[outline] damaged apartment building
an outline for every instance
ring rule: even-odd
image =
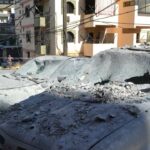
[[[146,20],[149,20],[150,8],[150,0],[117,0],[119,1],[113,0],[66,0],[67,18],[66,16],[67,26],[67,48],[68,46],[67,54],[70,56],[92,56],[101,51],[111,48],[128,46],[137,45],[141,43],[150,42],[150,23]],[[33,57],[39,55],[51,54],[52,55],[63,55],[63,4],[64,0],[20,0],[16,5],[15,11],[16,13],[16,32],[18,36],[18,40],[22,46],[23,56],[26,57]]]
[[[13,0],[0,0],[0,62],[2,62],[2,57],[7,57],[8,54],[12,54],[11,55],[18,53],[19,52],[15,50],[19,48],[18,47],[16,43],[15,26],[15,16],[14,5]]]

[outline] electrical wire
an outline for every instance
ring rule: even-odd
[[[69,23],[69,26],[67,26],[67,30],[70,30],[85,24],[90,22],[97,21],[95,22],[100,22],[104,23],[102,22],[108,23],[110,22],[100,21],[101,20],[107,18],[114,17],[112,16],[117,16],[127,14],[132,12],[137,11],[150,6],[150,5],[146,5],[146,6],[133,10],[118,14],[109,16],[106,17],[93,19],[89,21],[83,22],[78,23],[80,24],[75,24],[75,25],[71,23],[72,25],[71,27]],[[58,27],[55,27],[55,30],[51,30],[51,29],[45,32],[49,33],[62,32],[62,29],[56,28],[59,27],[61,26],[56,26]],[[144,25],[144,24],[135,24],[138,25]],[[120,23],[119,21],[119,24],[126,24],[124,23]],[[109,7],[113,5],[112,4],[110,5],[109,5]],[[24,17],[25,14],[21,15]],[[16,36],[20,35],[22,34],[18,34]],[[145,25],[149,25],[150,24],[146,24]],[[94,16],[97,14],[92,15]],[[31,7],[34,8],[34,7],[35,6]],[[106,7],[107,9],[108,7],[108,6]],[[105,10],[105,9],[106,8],[102,9]],[[22,17],[21,21],[23,19]],[[87,18],[83,19],[84,20]],[[31,9],[30,10],[31,12]]]
[[[72,29],[79,26],[83,25],[87,23],[95,21],[99,21],[100,23],[100,20],[112,17],[117,16],[123,15],[129,13],[139,10],[140,10],[144,8],[149,7],[150,5],[146,5],[146,6],[133,10],[118,14],[104,17],[103,18],[99,18],[93,19],[89,21],[85,22],[79,22],[79,24],[74,24],[76,25],[72,24],[75,22],[73,22],[67,26],[67,29]],[[49,29],[48,33],[49,32],[50,33],[62,31],[62,29],[59,29],[60,26],[57,26],[56,28],[55,26],[55,30]],[[109,8],[111,5],[112,7],[112,4],[115,4],[113,3],[110,5],[109,4]],[[107,8],[108,8],[108,5],[106,8],[102,9],[105,10]],[[86,17],[84,20],[83,18],[83,21],[87,19]],[[97,14],[93,15],[92,16],[92,17],[96,15]],[[150,25],[150,24],[144,24],[146,25]],[[97,12],[99,13],[102,11]],[[21,15],[23,16],[26,14]],[[74,26],[69,26],[72,25]],[[118,1],[120,0],[116,0]],[[144,25],[143,23],[142,25]],[[62,27],[62,24],[61,26]]]
[[[107,16],[102,18],[98,18],[92,19],[88,21],[84,22],[80,22],[79,24],[75,24],[74,26],[74,24],[71,26],[68,25],[67,28],[72,28],[72,29],[79,26],[86,24],[90,22],[96,21],[99,20],[97,21],[109,18],[116,16],[124,15],[130,13],[135,12],[142,9],[149,7],[150,7],[150,3],[149,5],[147,5],[143,7],[129,11],[128,11],[121,13],[113,15]],[[51,32],[59,32],[63,29],[57,29],[57,26],[55,30],[48,30]]]

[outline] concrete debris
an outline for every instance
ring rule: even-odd
[[[65,77],[59,77],[61,76],[57,77],[58,82],[61,82],[67,78]]]
[[[106,115],[97,115],[94,120],[97,122],[106,122],[108,118],[107,117]]]
[[[129,112],[129,114],[130,114],[134,116],[134,117],[138,117],[139,113],[140,115],[140,110],[135,106],[128,105],[123,108]]]
[[[145,93],[139,91],[136,85],[129,83],[111,82],[104,85],[102,85],[98,84],[94,86],[82,85],[74,84],[74,86],[69,86],[69,84],[65,84],[65,83],[51,85],[50,88],[49,93],[52,95],[60,97],[64,97],[69,98],[73,100],[90,101],[104,103],[113,103],[132,102],[136,102],[136,101],[139,97],[144,98],[145,94]]]
[[[118,146],[121,150],[129,149],[123,144],[130,145],[131,149],[136,145],[144,143],[145,147],[145,141],[149,143],[143,134],[147,135],[147,120],[150,122],[148,115],[149,115],[148,107],[150,106],[149,100],[149,93],[143,92],[150,88],[150,85],[147,83],[150,71],[150,58],[149,54],[129,51],[125,49],[113,49],[102,52],[92,58],[74,58],[53,56],[49,56],[36,58],[28,62],[17,71],[11,74],[5,74],[0,76],[0,87],[3,87],[0,91],[0,102],[3,109],[0,113],[0,135],[14,137],[11,142],[16,147],[14,139],[20,139],[29,146],[34,145],[42,150],[59,150],[57,149],[68,150],[72,149],[76,150],[80,149],[84,150],[91,149],[91,147],[99,145],[96,149],[105,149],[112,150],[111,146],[116,144],[117,146],[112,148],[114,149]],[[131,144],[132,139],[140,139],[140,137],[144,137],[143,139],[135,141]],[[141,84],[137,83],[137,78],[142,80]],[[115,142],[121,141],[117,145]],[[143,111],[145,114],[140,115]],[[8,135],[5,135],[5,130]],[[133,133],[134,129],[137,131]],[[123,137],[122,141],[119,140]]]
[[[32,122],[33,121],[33,117],[29,116],[27,116],[20,121],[24,123]]]

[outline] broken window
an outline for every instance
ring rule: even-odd
[[[75,42],[75,38],[73,33],[71,32],[67,32],[67,41],[70,42]]]
[[[89,43],[93,43],[93,38],[94,36],[92,32],[91,32],[87,34],[86,42]]]
[[[25,7],[25,15],[26,17],[30,17],[30,6],[29,5]]]
[[[74,13],[74,9],[75,9],[73,4],[71,2],[67,2],[67,13]]]
[[[95,13],[95,0],[85,0],[85,12],[86,14],[90,14]]]
[[[113,33],[107,33],[105,36],[104,43],[114,43],[114,38],[115,38]]]
[[[43,9],[44,9],[42,5],[38,5],[40,6],[35,6],[35,15],[40,14],[38,15],[43,16]]]
[[[31,42],[31,33],[32,32],[28,31],[26,33],[26,42]]]
[[[115,35],[114,33],[105,33],[105,28],[103,31],[99,31],[91,32],[87,33],[87,36],[85,42],[88,43],[114,43]]]
[[[28,50],[27,54],[27,58],[30,58],[30,52]]]

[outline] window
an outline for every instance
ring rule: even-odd
[[[30,17],[30,6],[29,5],[25,7],[25,15],[26,17]]]
[[[67,32],[67,42],[75,42],[75,38],[73,33],[71,32]]]
[[[136,4],[137,4],[139,9],[138,12],[138,13],[143,14],[150,14],[150,6],[149,6],[150,4],[150,0],[136,0]]]
[[[136,38],[136,43],[140,43],[140,33],[137,33]]]
[[[38,5],[40,6],[35,7],[35,14],[39,14],[39,15],[43,16],[43,12],[44,8],[42,5]]]
[[[75,9],[73,4],[71,2],[67,2],[67,13],[74,13],[74,9]]]
[[[124,7],[134,6],[135,4],[135,0],[131,0],[129,1],[125,1],[123,4]]]
[[[93,43],[93,38],[94,36],[92,32],[91,32],[87,34],[86,42],[89,43]]]
[[[27,52],[27,58],[30,58],[30,52]]]
[[[31,33],[32,32],[28,31],[26,33],[26,42],[31,42]]]
[[[95,13],[95,0],[85,0],[85,14],[90,14]]]

